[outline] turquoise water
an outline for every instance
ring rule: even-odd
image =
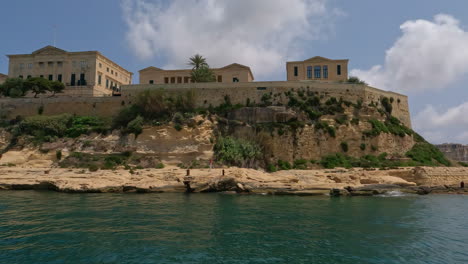
[[[16,191],[2,191],[0,195],[0,263],[468,263],[468,197],[443,195],[404,197],[364,197],[346,198],[258,196],[243,196],[220,194],[66,194],[50,192]]]

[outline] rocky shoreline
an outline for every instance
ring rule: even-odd
[[[460,188],[460,181],[468,182],[468,170],[464,168],[427,167],[401,168],[388,170],[344,169],[299,170],[281,171],[274,173],[268,173],[258,170],[237,168],[215,169],[193,169],[189,171],[176,167],[170,167],[162,169],[145,169],[131,172],[126,170],[102,170],[94,172],[80,169],[46,168],[29,168],[1,167],[0,172],[0,190],[48,190],[69,193],[194,193],[225,192],[245,194],[293,195],[304,196],[364,196],[406,194],[422,195],[431,194],[468,194],[468,188]]]

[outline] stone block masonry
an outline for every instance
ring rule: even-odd
[[[311,81],[278,81],[276,82],[227,83],[202,83],[180,84],[158,85],[128,85],[122,87],[122,97],[126,103],[131,103],[141,91],[155,89],[164,89],[169,92],[176,93],[187,91],[191,89],[195,90],[196,105],[199,107],[217,106],[225,102],[225,97],[228,96],[232,104],[241,104],[246,105],[248,100],[251,103],[261,103],[263,95],[267,94],[271,95],[273,103],[278,103],[286,106],[290,98],[285,94],[290,91],[309,91],[313,92],[323,100],[333,97],[356,103],[360,100],[363,104],[368,105],[372,103],[379,104],[382,97],[388,97],[392,102],[393,109],[392,114],[408,127],[411,128],[411,121],[407,96],[393,92],[385,91],[364,85],[354,84]]]
[[[333,97],[356,103],[360,101],[366,105],[373,103],[378,105],[383,97],[393,98],[393,115],[399,119],[407,126],[411,128],[411,123],[407,96],[396,93],[384,91],[364,85],[310,81],[282,81],[278,82],[223,83],[201,83],[158,85],[132,85],[122,86],[122,97],[66,97],[44,98],[0,98],[0,114],[6,114],[10,119],[19,116],[30,116],[39,114],[39,109],[43,110],[42,115],[55,115],[65,113],[80,115],[92,115],[106,117],[111,117],[117,114],[124,107],[133,103],[140,92],[150,89],[164,89],[170,93],[186,92],[192,89],[195,91],[195,98],[197,107],[217,106],[225,102],[225,98],[229,97],[232,104],[241,104],[246,105],[248,101],[253,104],[262,102],[262,97],[266,94],[271,95],[272,102],[286,105],[289,100],[286,92],[293,91],[313,92],[324,100]]]

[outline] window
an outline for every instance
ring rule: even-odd
[[[176,81],[175,77],[171,77],[171,83],[175,83]]]
[[[182,77],[177,77],[177,83],[182,83]]]
[[[294,76],[298,76],[298,68],[296,65],[294,68]]]
[[[53,67],[54,62],[53,64],[53,62],[48,62],[48,67],[51,67],[49,68]]]
[[[154,84],[154,80],[149,80],[149,84]]]
[[[114,86],[114,82],[112,80],[110,83],[111,88],[115,87]]]
[[[315,66],[314,69],[314,78],[321,78],[321,66]]]
[[[19,75],[19,78],[22,79],[23,79],[23,75]]]
[[[98,85],[101,85],[102,83],[102,75],[98,75]]]
[[[48,80],[51,81],[53,80],[53,75],[51,74],[48,75]]]
[[[28,64],[28,69],[32,69],[33,68],[33,64],[31,63]]]
[[[44,75],[41,75],[38,77],[43,78],[44,78]]]
[[[233,83],[235,83],[239,82],[239,79],[236,77],[233,78]]]
[[[310,79],[312,78],[312,66],[308,66],[307,69],[307,78]]]
[[[99,68],[102,68],[102,63],[99,63]]]
[[[217,82],[220,82],[221,84],[222,80],[222,75],[218,75],[217,78]]]
[[[189,77],[184,77],[184,83],[189,83]]]
[[[28,75],[27,78],[28,79],[32,77],[31,75]]]
[[[112,76],[114,73],[114,71],[112,69],[111,72]]]
[[[72,66],[75,67],[77,66],[77,62],[76,61],[72,61]]]
[[[57,76],[57,80],[60,82],[62,82],[62,74],[58,74]]]
[[[71,74],[71,80],[70,84],[71,86],[75,86],[76,76],[75,74]]]
[[[80,67],[83,68],[87,67],[87,61],[80,61]]]
[[[79,84],[83,86],[84,85],[86,85],[85,76],[85,74],[83,73],[81,73],[80,76]]]
[[[63,62],[62,61],[58,61],[60,62],[57,62],[57,67],[61,68],[63,66]]]
[[[169,83],[169,79],[170,78],[166,77],[165,76],[164,81],[167,85]]]
[[[337,65],[337,75],[341,75],[341,65]]]
[[[24,69],[24,63],[20,63],[19,67],[20,69]]]
[[[324,65],[326,66],[323,66],[323,78],[328,79],[328,66]]]
[[[115,74],[118,78],[118,73],[116,72],[115,73]]]
[[[109,68],[107,67],[106,71],[107,69],[107,72],[109,72]]]
[[[39,67],[41,68],[45,67],[45,63],[43,62],[39,62]]]
[[[109,81],[110,80],[106,79],[106,88],[109,88]]]

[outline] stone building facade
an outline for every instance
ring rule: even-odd
[[[4,83],[5,81],[8,77],[7,75],[0,73],[0,84]]]
[[[127,85],[132,83],[132,73],[112,61],[97,51],[70,52],[51,46],[47,46],[28,54],[7,55],[9,58],[9,77],[21,78],[42,77],[50,80],[63,82],[66,87],[64,91],[64,95],[91,96],[105,96],[112,95],[112,91],[119,90],[122,85]]]
[[[346,59],[342,60],[333,60],[323,57],[317,56],[303,61],[292,61],[286,63],[287,77],[288,82],[289,81],[314,80],[319,81],[329,81],[333,82],[342,81],[346,81],[348,78],[348,64],[349,60]]]
[[[151,67],[146,68],[139,71],[139,84],[172,84],[191,83],[191,69],[164,70],[156,67],[151,66]],[[212,69],[215,75],[216,82],[221,83],[248,82],[251,82],[255,79],[249,66],[234,63],[221,68],[214,68]]]

